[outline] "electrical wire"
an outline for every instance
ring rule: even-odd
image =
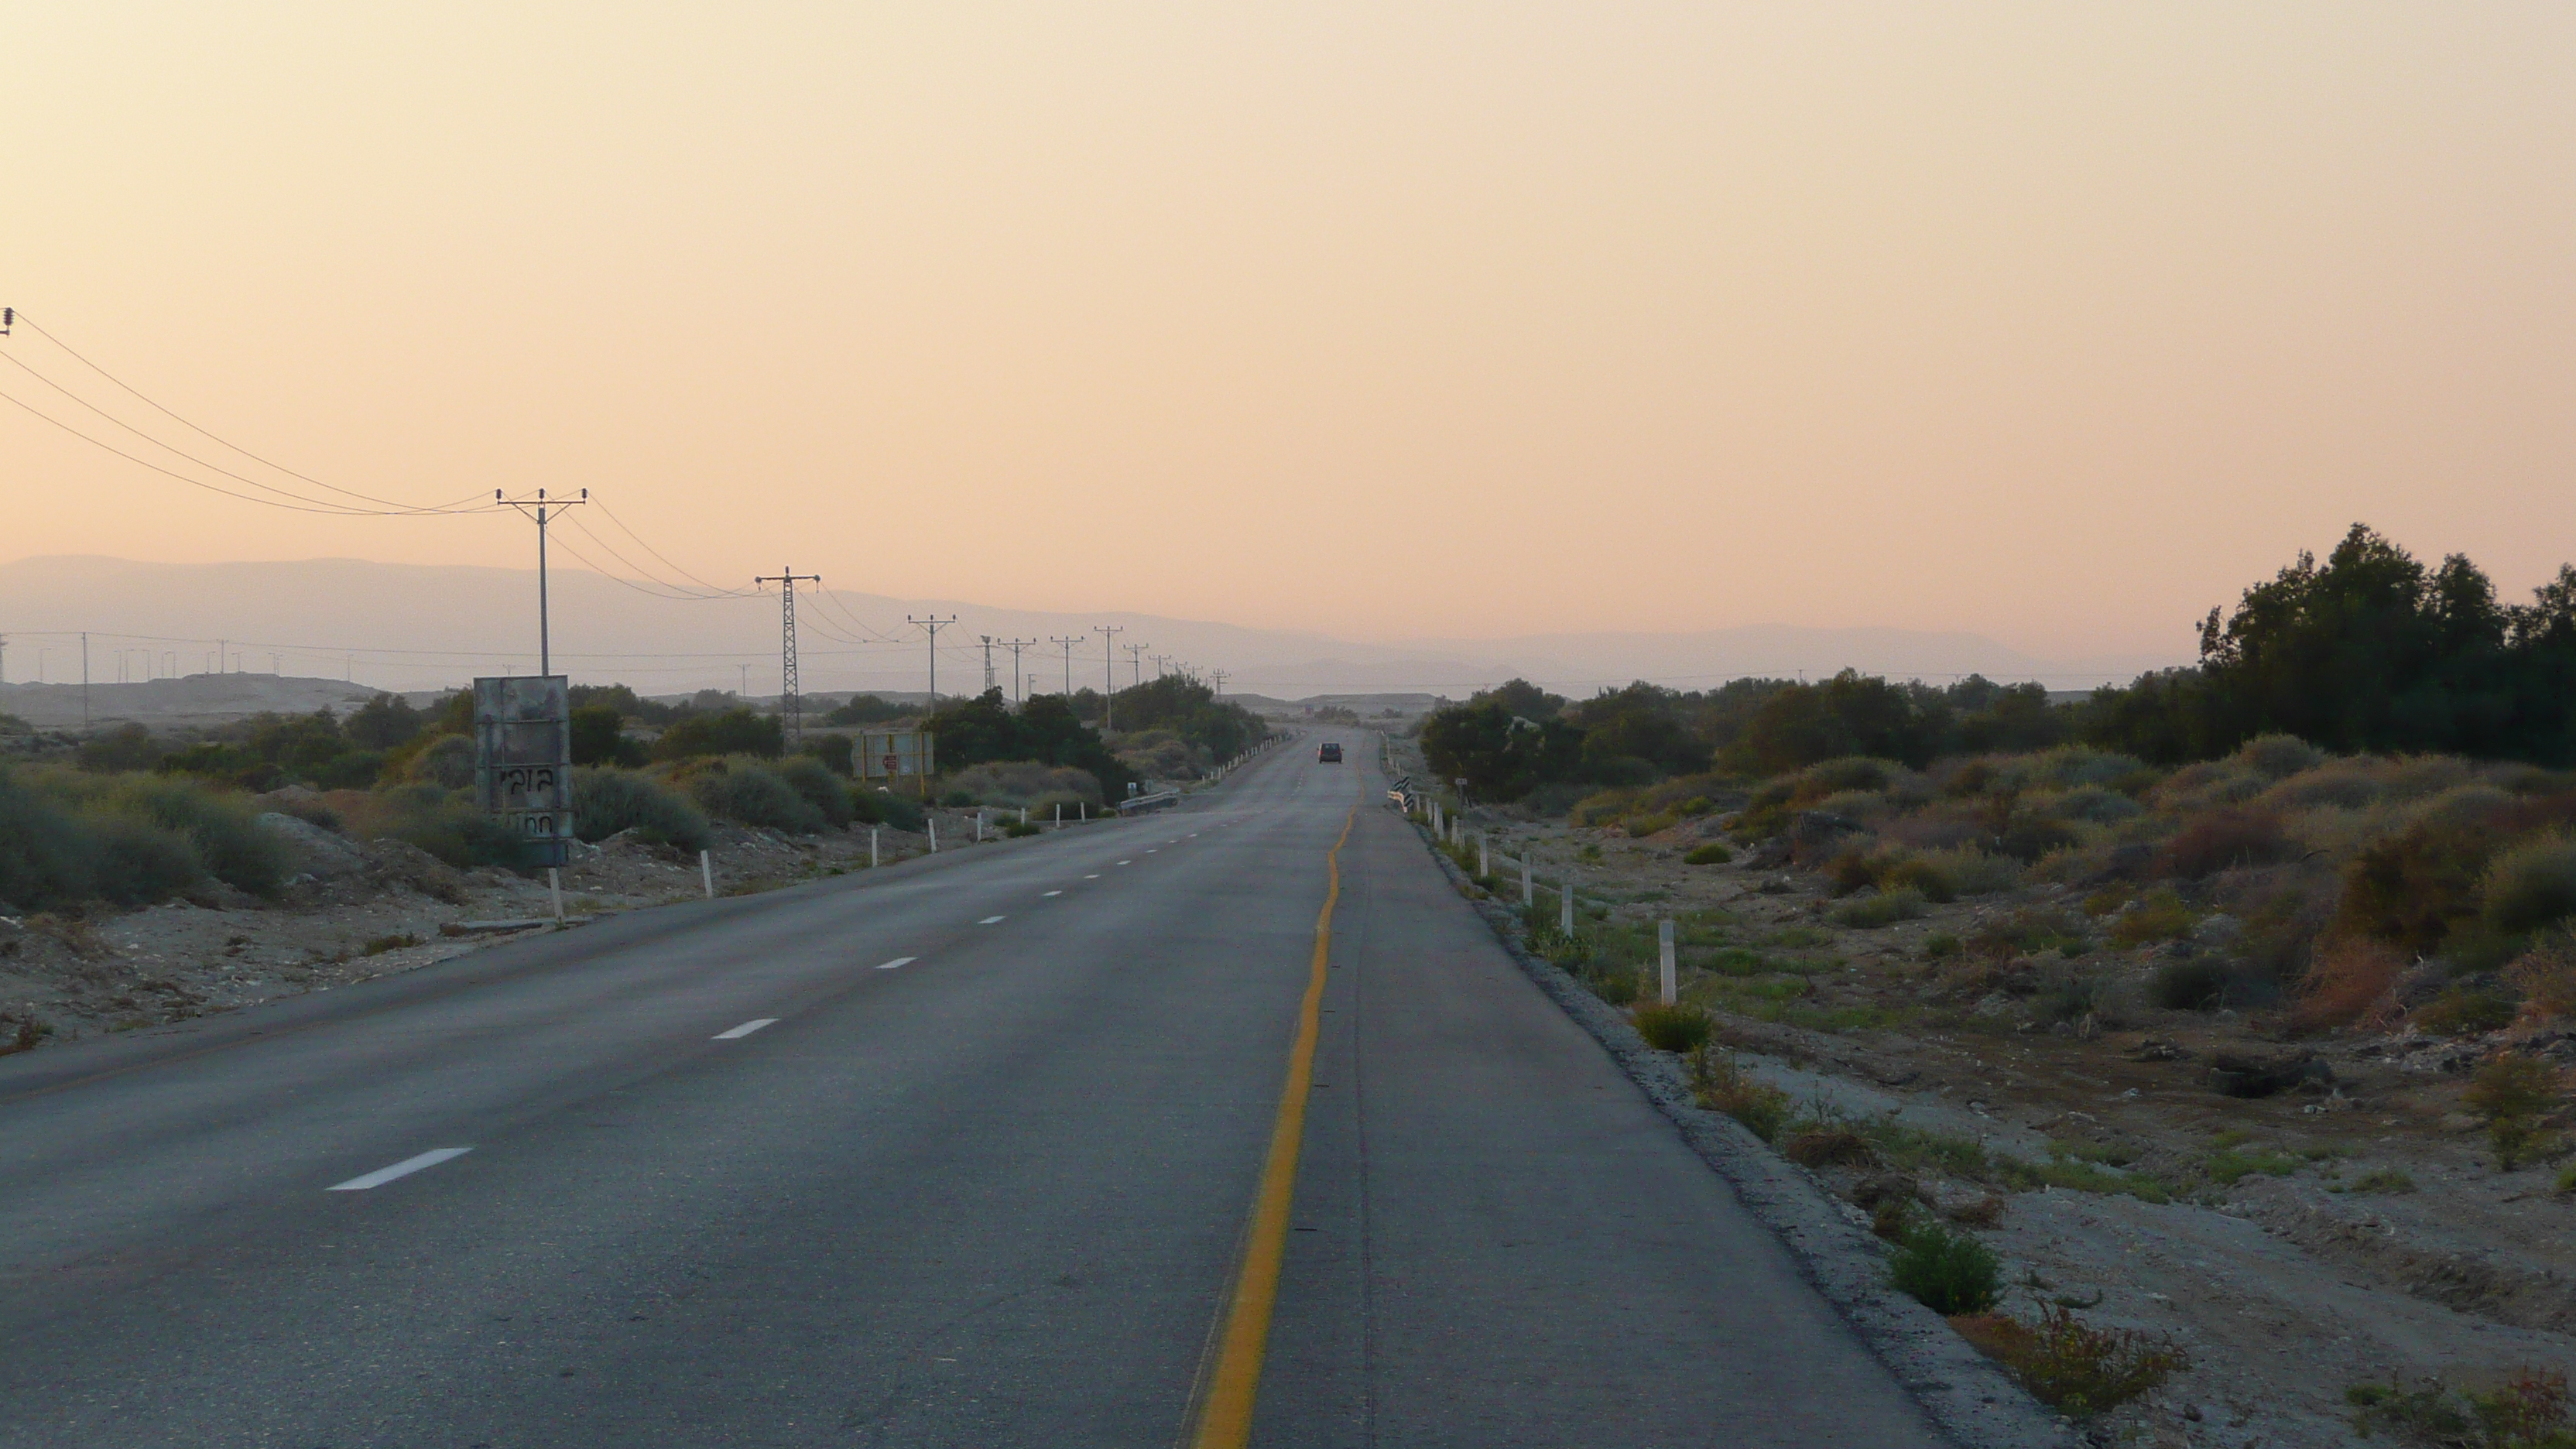
[[[618,528],[623,531],[641,547],[671,569],[718,596],[739,596],[756,591],[736,589],[730,590],[723,589],[695,575],[668,558],[628,525],[600,500],[593,500],[594,505]]]
[[[1,388],[0,399],[14,404],[31,415],[81,439],[147,469],[198,488],[240,500],[293,511],[334,516],[407,516],[426,513],[467,514],[493,511],[490,507],[446,507],[438,509],[408,510],[399,515],[322,503],[297,504],[241,493],[161,466],[87,434],[70,424],[54,417]]]
[[[312,486],[377,505],[381,508],[400,513],[431,512],[448,511],[444,508],[424,508],[400,503],[347,489],[304,474],[275,462],[212,433],[166,407],[128,384],[64,342],[31,318],[22,308],[15,313],[16,319],[94,372],[128,394],[201,436],[236,453]],[[160,445],[182,456],[189,456],[166,444]],[[279,492],[287,491],[263,484],[255,484]],[[129,426],[129,431],[135,431],[138,436],[148,436]],[[71,395],[68,390],[54,384],[67,395]],[[101,411],[101,416],[110,416],[94,407],[92,411]],[[241,476],[227,472],[227,476]],[[210,462],[204,466],[216,467]],[[305,500],[312,503],[322,500]]]

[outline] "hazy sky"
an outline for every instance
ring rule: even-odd
[[[724,584],[789,564],[848,588],[1042,608],[1124,608],[1375,638],[1781,622],[1971,628],[2040,653],[2188,649],[2192,617],[2362,518],[2424,554],[2466,550],[2518,595],[2576,551],[2576,5],[2552,4],[1844,4],[606,5],[104,4],[0,8],[0,299],[189,420],[314,477],[404,500],[588,485],[677,564]],[[0,403],[0,557],[79,551],[178,561],[325,556],[518,565],[532,531],[512,518],[322,518],[234,502],[143,471]],[[185,437],[21,327],[0,350],[176,441]],[[0,391],[148,453],[4,364]]]

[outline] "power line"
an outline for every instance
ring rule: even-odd
[[[756,586],[773,581],[782,583],[781,704],[791,748],[801,742],[801,708],[799,692],[795,603],[795,585],[800,579],[820,585],[820,575],[796,576],[790,566],[782,566],[781,576],[755,577]]]

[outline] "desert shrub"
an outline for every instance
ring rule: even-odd
[[[2042,984],[2032,1001],[2033,1017],[2042,1024],[2078,1021],[2098,1008],[2100,992],[2098,982],[2092,976],[2075,972],[2055,973]]]
[[[407,760],[398,773],[403,781],[434,784],[446,790],[468,789],[474,785],[477,753],[474,741],[464,735],[437,736]]]
[[[820,813],[826,824],[836,827],[849,825],[854,815],[850,790],[826,765],[811,756],[799,754],[785,757],[768,767]]]
[[[1840,907],[1832,914],[1837,923],[1856,928],[1878,928],[1903,920],[1919,919],[1927,913],[1927,901],[1922,891],[1909,888],[1898,888],[1863,896]]]
[[[2345,1399],[2355,1410],[2354,1429],[2366,1438],[2383,1429],[2411,1443],[2442,1449],[2567,1449],[2576,1443],[2568,1412],[2568,1386],[2564,1372],[2525,1367],[2492,1390],[2456,1387],[2429,1376],[2411,1391],[2395,1384],[2361,1383],[2348,1388]]]
[[[1922,952],[1927,958],[1938,959],[1959,955],[1963,948],[1959,936],[1949,932],[1933,932],[1922,941]]]
[[[1701,1107],[1729,1115],[1765,1142],[1774,1140],[1790,1118],[1791,1102],[1786,1092],[1761,1082],[1742,1070],[1734,1055],[1705,1042],[1691,1054],[1690,1077],[1696,1100]]]
[[[2159,890],[2142,899],[2136,907],[2116,917],[2111,924],[2109,935],[2113,944],[2126,949],[2180,937],[2188,932],[2197,919],[2196,913],[2172,890]]]
[[[96,869],[96,843],[91,833],[79,827],[70,809],[23,779],[21,773],[0,767],[0,904],[19,910],[48,910],[91,897]]]
[[[1780,1144],[1782,1155],[1803,1166],[1814,1168],[1836,1165],[1866,1163],[1874,1160],[1875,1154],[1864,1137],[1848,1128],[1829,1125],[1819,1125],[1796,1133]]]
[[[1684,863],[1691,865],[1714,865],[1730,863],[1733,859],[1733,851],[1725,843],[1712,841],[1694,848],[1683,856]]]
[[[2160,859],[2166,873],[2186,879],[2199,879],[2221,870],[2273,863],[2297,856],[2297,847],[2288,837],[2277,813],[2247,809],[2219,809],[2189,822],[2165,842]]]
[[[2273,780],[2284,779],[2315,768],[2324,763],[2326,757],[2322,751],[2293,736],[2285,734],[2266,734],[2251,739],[2238,749],[2234,758],[2255,773]]]
[[[868,806],[874,811],[875,821],[893,829],[917,833],[923,830],[925,822],[924,810],[916,796],[882,788],[869,792]],[[1096,817],[1099,813],[1096,809],[1091,813]]]
[[[1881,884],[1916,888],[1929,900],[1940,901],[2007,890],[2020,883],[2022,864],[2009,856],[1991,854],[1970,846],[1948,849],[1922,851],[1898,863],[1881,877]]]
[[[821,812],[780,775],[751,757],[726,757],[689,775],[688,785],[695,802],[711,815],[747,825],[801,834],[818,833],[826,824]]]
[[[2464,982],[2453,985],[2407,1015],[2410,1022],[2428,1031],[2451,1036],[2477,1035],[2510,1025],[2516,1014],[2517,1002],[2496,987],[2490,978],[2477,983]]]
[[[1678,1053],[1693,1052],[1708,1039],[1712,1023],[1705,1010],[1686,1004],[1665,1005],[1658,1003],[1636,1005],[1632,1012],[1632,1020],[1641,1037],[1656,1050]]]
[[[2398,1169],[2375,1169],[2354,1180],[2347,1191],[2357,1193],[2409,1194],[2418,1190],[2410,1174]]]
[[[526,860],[526,841],[465,796],[428,782],[382,788],[368,798],[366,813],[354,826],[366,837],[391,837],[421,849],[449,865],[463,870],[484,865],[519,866]]]
[[[118,777],[104,798],[109,808],[186,836],[207,873],[241,889],[262,894],[274,891],[285,879],[291,859],[282,841],[256,824],[256,810],[243,795],[180,777],[131,775]]]
[[[2085,786],[2067,792],[2042,804],[2048,812],[2063,818],[2103,825],[2115,824],[2143,814],[2145,808],[2127,796],[2101,786]]]
[[[1670,813],[1658,812],[1628,817],[1622,824],[1628,837],[1640,839],[1653,835],[1678,823],[1678,816]]]
[[[2039,1323],[2030,1326],[1999,1314],[1979,1313],[1952,1318],[1952,1326],[1970,1343],[2005,1367],[2034,1397],[2076,1418],[2098,1414],[2150,1391],[2190,1366],[2186,1352],[2170,1338],[2134,1330],[2104,1329],[2086,1325],[2060,1304],[2043,1306]]]
[[[89,822],[93,843],[94,888],[97,894],[120,905],[141,905],[165,899],[202,879],[204,873],[191,840],[177,831],[140,819],[110,815]]]
[[[2550,831],[2519,842],[2496,855],[2487,867],[2481,887],[2481,916],[2490,929],[2506,934],[2522,934],[2576,913],[2576,839],[2561,831]]]
[[[2545,933],[2505,970],[2505,978],[2524,995],[2523,1014],[2531,1020],[2540,1021],[2576,1016],[2576,934],[2560,930]]]
[[[610,768],[577,768],[573,775],[573,807],[576,829],[582,839],[594,842],[631,828],[649,842],[693,851],[708,848],[713,841],[706,817],[684,797],[648,776],[629,770]]]
[[[2233,978],[2225,963],[2213,957],[2198,958],[2165,963],[2151,975],[2148,986],[2148,996],[2157,1006],[2172,1010],[2211,1011],[2225,1005]]]
[[[2352,1024],[2381,1009],[2387,1004],[2393,985],[2409,963],[2405,955],[2385,942],[2363,937],[2342,937],[2324,946],[2302,981],[2294,1017],[2297,1025],[2307,1029]]]
[[[1014,820],[1005,824],[1002,833],[1009,838],[1022,838],[1042,833],[1044,827],[1034,822],[1025,823]]]
[[[1037,761],[986,761],[950,774],[949,784],[967,793],[975,803],[1009,807],[1030,806],[1032,819],[1051,814],[1053,802],[1063,801],[1068,819],[1076,815],[1075,802],[1084,802],[1092,814],[1099,813],[1102,796],[1098,778],[1086,770],[1048,765]]]
[[[2462,1103],[2488,1123],[2491,1144],[2497,1152],[2500,1170],[2512,1171],[2540,1140],[2540,1120],[2557,1107],[2564,1096],[2558,1073],[2545,1062],[2510,1051],[2495,1056],[2477,1068]]]
[[[1986,1312],[1998,1301],[2001,1285],[2000,1264],[1991,1250],[1970,1234],[1953,1232],[1936,1223],[1923,1222],[1908,1231],[1889,1263],[1889,1284],[1945,1317]]]
[[[2064,821],[2048,817],[2031,810],[2016,810],[1992,843],[1994,850],[2026,865],[2036,862],[2054,852],[2082,845],[2085,837],[2077,828]]]

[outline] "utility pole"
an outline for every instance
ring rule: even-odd
[[[748,693],[747,664],[738,664],[740,681],[737,696],[738,700],[747,699]]]
[[[907,622],[925,627],[929,643],[929,710],[935,712],[937,703],[936,680],[936,633],[940,627],[956,624],[956,615],[943,620],[934,615],[921,618],[906,615]]]
[[[1040,641],[1036,640],[1007,639],[994,641],[1012,650],[1012,675],[1015,704],[1025,704],[1024,686],[1028,677],[1023,672],[1021,666],[1022,650]]]
[[[538,530],[539,596],[540,610],[540,676],[551,675],[547,551],[547,527],[551,513],[587,502],[587,488],[582,488],[578,498],[550,500],[545,489],[538,489],[533,499],[506,499],[500,489],[495,491],[496,502],[516,509],[536,522]]]
[[[88,727],[91,721],[89,688],[90,684],[89,637],[87,632],[83,631],[80,636],[81,640],[82,670],[82,703],[84,728]]]
[[[1145,653],[1150,648],[1150,644],[1120,645],[1131,653],[1132,686],[1141,688],[1141,660]]]
[[[1222,701],[1225,680],[1228,676],[1228,672],[1221,669],[1211,669],[1209,673],[1214,681],[1213,696],[1216,700]]]
[[[1166,667],[1175,656],[1156,654],[1151,656],[1157,661],[1157,674],[1158,680],[1166,676]]]
[[[8,637],[4,634],[0,634],[0,684],[6,684],[5,663],[5,654]]]
[[[1105,648],[1104,659],[1103,732],[1107,733],[1114,725],[1114,655],[1116,651],[1115,634],[1124,631],[1125,626],[1094,626],[1094,631],[1103,633]]]
[[[801,744],[801,706],[799,693],[794,584],[799,581],[821,582],[819,575],[795,576],[791,567],[783,565],[781,576],[757,576],[755,586],[774,581],[782,583],[782,710],[785,720],[788,747],[792,750]]]
[[[997,687],[994,671],[992,650],[995,642],[992,636],[980,636],[983,650],[983,684],[986,692],[994,691]]]
[[[1064,691],[1069,704],[1073,693],[1070,668],[1071,650],[1074,644],[1080,641],[1080,636],[1049,636],[1049,641],[1062,646],[1064,653]]]

